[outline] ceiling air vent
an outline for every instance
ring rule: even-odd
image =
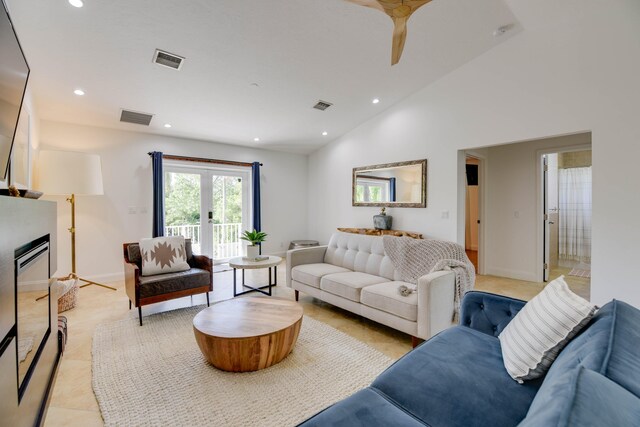
[[[162,50],[156,49],[153,59],[154,63],[177,70],[180,70],[181,67],[185,58]]]
[[[333,105],[332,103],[320,100],[312,107],[314,108],[323,111]]]
[[[123,122],[142,125],[149,126],[150,123],[153,117],[153,114],[144,113],[127,110],[122,109],[121,114],[120,121]]]

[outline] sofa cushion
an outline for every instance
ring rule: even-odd
[[[637,425],[640,420],[640,399],[614,382],[595,372],[579,367],[571,371],[563,373],[563,382],[556,382],[553,388],[547,391],[554,394],[548,405],[532,407],[528,414],[519,427],[548,426],[566,427],[573,426],[628,426]]]
[[[322,427],[331,426],[346,427],[395,426],[402,427],[425,426],[423,424],[371,389],[364,389],[319,413],[300,425],[307,427],[311,427],[315,426]]]
[[[588,324],[595,311],[596,307],[570,290],[562,276],[547,285],[543,291],[530,300],[506,327],[503,332],[499,335],[505,367],[514,380],[520,382],[540,377],[545,374],[559,353],[574,336]]]
[[[182,290],[206,286],[211,283],[211,272],[196,268],[192,268],[189,270],[180,272],[163,274],[154,276],[140,276],[140,299]]]
[[[418,297],[416,291],[405,297],[401,295],[398,290],[399,286],[408,284],[404,282],[395,281],[382,283],[376,285],[368,286],[362,290],[360,298],[361,303],[368,306],[403,318],[412,321],[417,321],[417,311]]]
[[[388,282],[388,279],[382,277],[359,272],[344,272],[342,273],[336,273],[323,276],[320,283],[320,289],[333,294],[356,302],[360,302],[361,288],[384,282]]]
[[[325,262],[351,270],[370,274],[387,278],[389,280],[399,280],[399,275],[396,271],[390,258],[385,254],[383,240],[381,236],[371,236],[337,232],[333,234],[330,240],[325,253]]]
[[[306,264],[293,267],[291,271],[292,280],[294,280],[313,287],[320,288],[320,281],[323,276],[336,273],[351,272],[348,269],[330,264],[326,263],[315,263],[313,264]]]
[[[628,390],[636,396],[640,397],[640,357],[637,352],[640,347],[640,332],[637,327],[640,322],[640,310],[620,301],[614,300],[601,307],[585,330],[571,341],[559,355],[547,374],[539,395],[532,404],[532,410],[550,405],[553,400],[553,395],[548,391],[555,387],[555,383],[563,381],[563,374],[574,369],[579,365],[602,374]]]
[[[373,382],[372,386],[399,406],[427,424],[433,426],[515,426],[526,416],[530,405],[540,387],[541,379],[533,380],[520,385],[511,378],[503,367],[500,344],[497,338],[463,326],[458,326],[443,331],[400,359]]]

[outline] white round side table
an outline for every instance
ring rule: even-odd
[[[272,286],[277,286],[277,266],[282,262],[282,258],[277,256],[269,256],[268,259],[260,261],[252,261],[246,260],[242,257],[233,258],[229,260],[229,266],[233,268],[233,285],[234,297],[252,292],[258,292],[270,296],[272,295]],[[267,285],[254,287],[245,284],[245,276],[244,271],[248,269],[261,269],[264,268],[268,268],[269,272],[269,280]],[[236,273],[237,268],[238,269],[242,270],[242,289],[246,288],[249,290],[237,292]],[[272,281],[272,268],[274,269],[273,282]],[[267,288],[268,288],[268,292],[263,291]]]

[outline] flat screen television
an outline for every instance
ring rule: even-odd
[[[6,179],[15,134],[30,71],[12,24],[4,0],[2,0],[2,7],[0,11],[0,180]]]

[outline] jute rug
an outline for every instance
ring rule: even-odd
[[[92,379],[94,391],[106,426],[290,426],[295,425],[331,404],[369,385],[373,379],[392,363],[392,359],[349,336],[309,317],[304,318],[298,341],[292,353],[282,362],[264,370],[248,373],[226,373],[208,365],[196,344],[192,328],[192,319],[204,306],[199,306],[153,315],[145,318],[144,326],[140,327],[137,318],[99,325],[93,337]]]

